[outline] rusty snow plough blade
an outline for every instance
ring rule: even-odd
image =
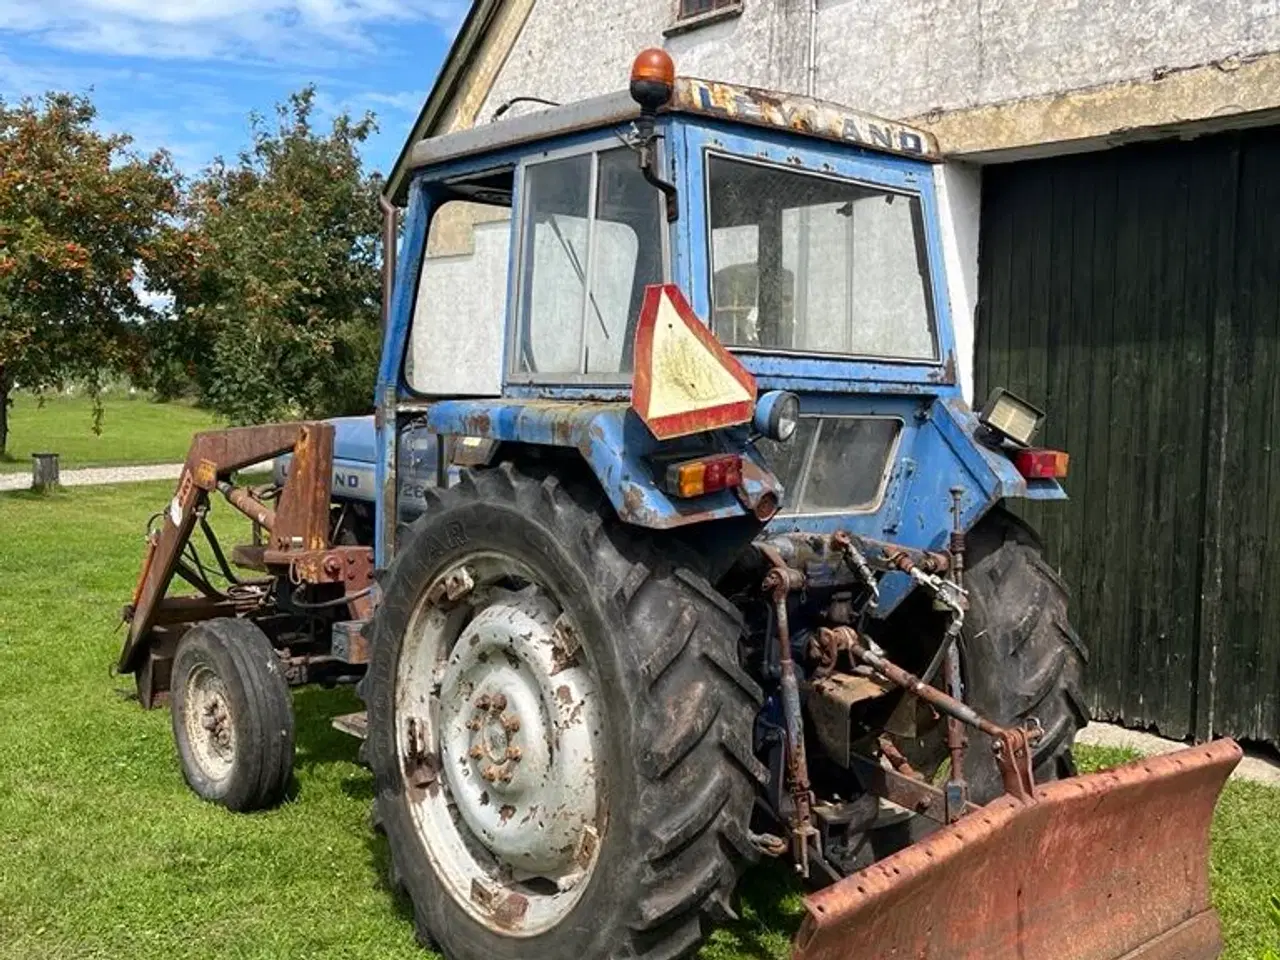
[[[1047,784],[1027,803],[1006,795],[914,845],[806,899],[806,915],[795,944],[794,960],[1209,960],[1222,949],[1218,917],[1210,902],[1208,877],[1209,829],[1217,798],[1242,752],[1232,740],[1223,740],[1104,772]]]

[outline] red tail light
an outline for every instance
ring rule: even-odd
[[[740,455],[733,454],[696,459],[672,465],[667,468],[665,486],[669,493],[685,498],[694,497],[736,487],[742,483],[742,459]]]
[[[1018,452],[1013,458],[1016,469],[1027,479],[1062,479],[1068,475],[1069,457],[1068,452],[1044,449],[1027,449]]]

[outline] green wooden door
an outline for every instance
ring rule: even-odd
[[[978,399],[1000,384],[1046,407],[1045,443],[1071,452],[1070,502],[1021,508],[1044,536],[1051,560],[1072,588],[1073,617],[1092,650],[1088,697],[1095,715],[1179,737],[1213,732],[1280,742],[1280,299],[1280,183],[1280,136],[1268,131],[1122,148],[1113,151],[987,168],[984,179],[980,298],[976,350]]]

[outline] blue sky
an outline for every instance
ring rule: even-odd
[[[373,110],[382,129],[364,148],[365,166],[384,171],[393,163],[466,10],[466,0],[36,0],[0,0],[0,97],[12,99],[53,89],[92,93],[103,129],[131,133],[140,149],[168,148],[181,170],[193,175],[219,154],[231,159],[248,141],[248,114],[254,110],[270,116],[273,105],[308,83],[314,83],[323,121],[344,108],[357,115]]]

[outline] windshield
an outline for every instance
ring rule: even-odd
[[[711,154],[708,159],[712,276],[713,330],[722,342],[733,346],[912,360],[936,360],[935,322],[920,198],[879,187]]]

